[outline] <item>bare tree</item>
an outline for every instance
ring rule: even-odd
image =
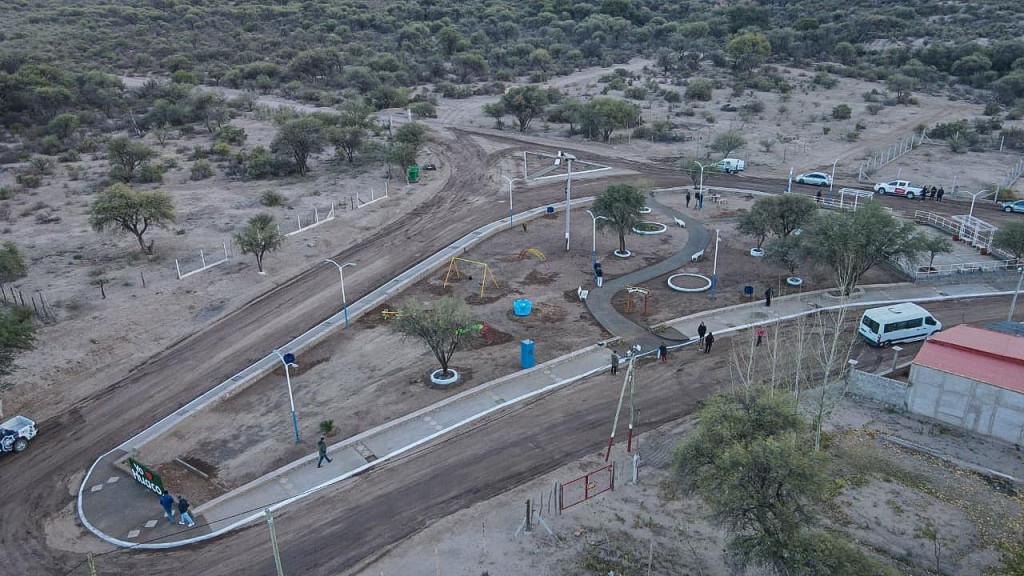
[[[421,340],[430,350],[440,365],[443,378],[450,377],[449,362],[458,348],[476,336],[476,332],[471,327],[472,317],[468,309],[461,300],[448,296],[436,300],[430,308],[411,300],[400,307],[399,312],[395,319],[395,328],[407,337]]]

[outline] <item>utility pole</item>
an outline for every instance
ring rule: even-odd
[[[277,576],[284,576],[283,568],[276,536],[276,532],[273,517],[269,508],[266,508],[264,512],[267,520],[276,568]]]

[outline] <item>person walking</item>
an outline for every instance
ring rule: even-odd
[[[698,211],[702,209],[703,205],[704,195],[702,192],[698,192],[696,197],[697,199],[697,207]]]
[[[703,344],[707,330],[707,328],[703,321],[702,321],[698,327],[697,330],[698,335],[700,344]]]
[[[819,189],[816,194],[816,202],[819,204],[823,203],[822,202],[822,191]]]
[[[758,326],[756,330],[756,342],[755,346],[759,347],[762,343],[765,332],[765,328],[762,326]]]
[[[685,197],[686,207],[689,208],[691,200],[691,194],[688,190]]]
[[[167,490],[163,490],[162,494],[159,501],[165,512],[166,517],[169,522],[173,522],[174,512],[173,507],[174,499]]]
[[[765,298],[765,306],[769,308],[771,304],[771,300],[773,292],[771,287],[770,286],[765,290],[764,294]]]
[[[613,350],[611,354],[610,375],[616,375],[619,367],[620,361],[620,356]]]
[[[324,460],[325,460],[329,463],[333,461],[327,456],[327,447],[324,436],[320,436],[320,437],[317,443],[319,458],[317,468],[321,467]]]
[[[704,353],[709,354],[711,350],[714,339],[713,333],[708,332],[704,340]]]
[[[188,528],[194,527],[195,523],[189,512],[190,504],[183,495],[179,494],[178,501],[178,509],[180,514],[181,520],[179,521],[179,525],[187,525]]]
[[[663,341],[658,348],[658,353],[661,363],[667,363],[667,347]]]
[[[937,192],[937,202],[941,202],[944,195],[944,188],[940,187]]]

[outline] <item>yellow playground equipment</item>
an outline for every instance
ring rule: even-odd
[[[643,305],[642,316],[646,316],[648,313],[648,300],[649,290],[645,288],[636,286],[626,285],[625,288],[627,292],[626,313],[631,313],[633,310],[633,294],[639,294],[643,296]]]
[[[533,256],[542,262],[546,261],[546,256],[539,250],[535,248],[528,248],[523,250],[519,254],[519,260],[524,260],[529,256]]]
[[[385,309],[380,312],[385,320],[388,320],[399,316],[402,314],[396,310],[391,310]]]
[[[492,282],[495,288],[498,288],[499,286],[488,264],[482,262],[456,257],[452,257],[448,270],[445,277],[443,286],[447,287],[449,283],[449,279],[454,275],[455,280],[461,278],[457,262],[461,262],[478,266],[482,269],[482,276],[480,284],[480,298],[484,296],[485,289],[488,278]]]

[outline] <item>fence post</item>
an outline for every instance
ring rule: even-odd
[[[556,510],[558,515],[561,515],[562,507],[562,499],[561,486],[559,482],[555,481],[553,485],[553,490],[554,498],[556,502]]]
[[[181,280],[181,276],[180,267],[178,260],[179,259],[175,259],[175,263],[177,275],[178,280]]]
[[[225,260],[228,259],[228,253],[225,241],[222,241],[222,246]]]
[[[530,532],[532,527],[531,524],[531,502],[528,498],[526,501],[526,510],[525,531]]]
[[[202,249],[200,249],[200,254],[202,267],[206,268],[205,267],[206,265],[204,253]]]

